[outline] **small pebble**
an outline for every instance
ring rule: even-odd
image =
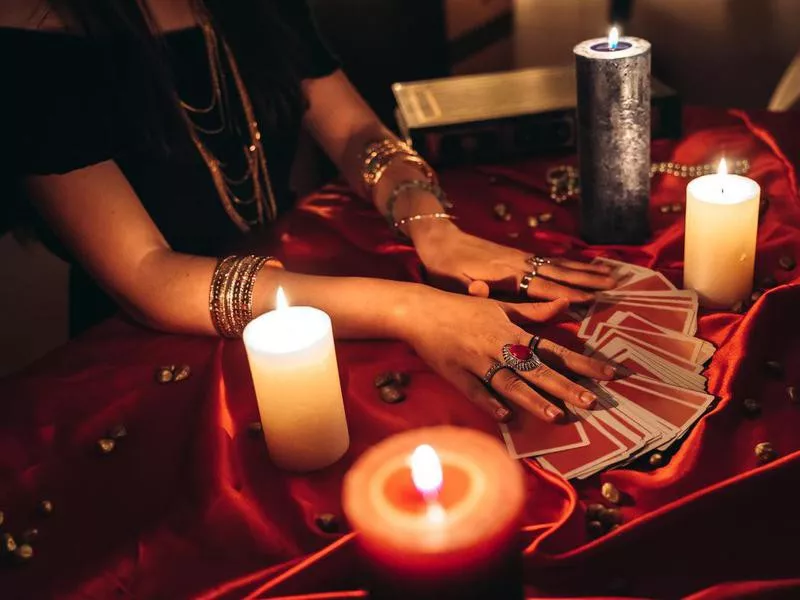
[[[586,511],[586,516],[587,520],[598,520],[600,515],[606,510],[605,506],[599,503],[588,504]]]
[[[107,438],[102,438],[97,441],[97,446],[101,454],[107,455],[114,451],[116,443],[113,439]]]
[[[779,361],[770,360],[765,363],[765,367],[769,374],[776,378],[782,378],[784,373],[783,365]]]
[[[675,203],[671,205],[671,211],[674,213],[678,213],[682,212],[683,208],[682,204],[678,203]]]
[[[598,538],[605,532],[605,528],[600,521],[593,520],[587,523],[587,532],[592,540]]]
[[[601,493],[604,498],[609,502],[613,504],[619,504],[622,498],[620,491],[610,482],[607,482],[602,485],[601,489]]]
[[[29,544],[33,542],[38,538],[39,534],[39,530],[36,528],[31,528],[22,533],[21,539],[24,543]]]
[[[661,205],[659,209],[662,214],[666,214],[670,212],[672,210],[671,209],[670,205]]]
[[[316,525],[323,533],[332,534],[338,533],[340,529],[339,519],[334,514],[328,513],[324,513],[317,516],[315,520]]]
[[[164,384],[172,382],[174,378],[174,366],[166,366],[162,367],[159,367],[156,371],[155,377],[157,382],[161,384]]]
[[[174,377],[174,381],[178,382],[183,381],[189,378],[191,374],[191,369],[189,365],[181,365],[179,369],[175,372]]]
[[[753,291],[750,297],[750,302],[752,303],[756,303],[760,298],[763,294],[763,292],[759,290],[755,290],[757,291]]]
[[[254,421],[249,423],[248,423],[247,427],[249,435],[253,437],[260,437],[263,430],[262,423],[259,421]]]
[[[539,221],[537,217],[533,216],[529,216],[527,219],[527,226],[530,228],[537,228],[539,225]]]
[[[744,412],[749,416],[756,416],[760,414],[762,409],[761,403],[757,400],[752,398],[745,398],[742,404]]]
[[[376,388],[380,388],[393,382],[393,372],[382,372],[377,375],[374,380],[374,385]]]
[[[16,550],[17,546],[16,542],[11,534],[5,533],[0,536],[0,553],[4,554],[8,553],[12,553]]]
[[[34,553],[32,546],[28,544],[23,544],[18,546],[14,552],[15,558],[22,561],[27,561],[33,557]]]
[[[109,432],[109,437],[114,440],[118,440],[126,437],[128,433],[125,425],[119,424],[112,428]]]
[[[800,394],[798,394],[798,389],[794,386],[787,386],[786,390],[789,401],[793,404],[800,404]],[[0,518],[0,524],[2,521]]]
[[[405,393],[398,387],[390,384],[381,388],[379,392],[382,401],[388,404],[392,404],[402,402],[406,397]]]
[[[744,301],[739,300],[733,305],[732,310],[734,313],[741,314],[745,312],[747,307]]]
[[[410,382],[410,376],[407,372],[396,371],[392,373],[394,383],[401,386],[407,386]]]
[[[550,222],[553,218],[553,214],[550,212],[544,212],[546,213],[541,213],[538,217],[539,222],[541,223],[545,223]]]
[[[42,515],[47,516],[51,515],[54,509],[53,503],[49,500],[42,500],[38,506],[39,511]]]
[[[664,463],[664,456],[660,453],[656,452],[649,456],[649,464],[654,467],[661,467]]]
[[[607,508],[600,516],[601,522],[609,526],[622,524],[623,518],[622,514],[620,510],[616,508]]]
[[[794,258],[788,255],[782,255],[779,260],[779,266],[783,269],[789,271],[793,270],[796,266],[796,262]]]
[[[513,218],[512,217],[511,213],[504,213],[506,214],[502,215],[501,220],[508,222],[509,221]]]
[[[502,203],[494,204],[493,210],[494,214],[499,218],[503,218],[504,215],[508,214],[508,208],[506,204]]]
[[[761,282],[761,288],[766,289],[771,289],[777,285],[777,280],[771,276],[766,276]]]
[[[770,442],[761,442],[755,446],[754,452],[760,464],[766,464],[777,458],[777,453]]]

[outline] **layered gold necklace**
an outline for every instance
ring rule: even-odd
[[[250,97],[242,79],[233,53],[224,39],[220,42],[209,17],[201,7],[198,11],[206,48],[212,87],[211,99],[206,107],[196,107],[180,100],[183,115],[193,142],[207,166],[226,213],[240,230],[247,232],[253,227],[275,219],[277,214],[277,206],[268,171],[266,157],[261,141],[261,134]],[[216,157],[201,138],[201,134],[214,135],[222,133],[233,116],[228,100],[225,83],[225,63],[232,80],[247,124],[248,142],[242,145],[246,166],[244,175],[236,179],[222,169],[226,165]],[[218,114],[219,124],[209,127],[199,125],[195,120],[214,113]],[[243,199],[233,191],[232,186],[239,186],[250,182],[251,196]],[[255,216],[245,217],[240,211],[255,206]],[[226,59],[223,64],[222,53]]]

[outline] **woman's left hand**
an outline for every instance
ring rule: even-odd
[[[540,257],[538,265],[532,261],[531,254],[476,237],[462,231],[449,222],[423,223],[426,229],[414,231],[415,244],[420,257],[427,270],[431,283],[443,289],[466,292],[472,295],[486,297],[493,295],[513,296],[523,294],[532,299],[546,300],[564,298],[573,303],[587,303],[594,299],[593,290],[606,290],[615,287],[617,281],[610,275],[611,269],[606,266],[559,258]],[[528,284],[526,289],[520,287],[525,279]]]

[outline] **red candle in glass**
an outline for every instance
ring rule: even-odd
[[[443,426],[414,430],[391,437],[364,453],[345,477],[343,491],[343,508],[357,536],[371,598],[420,600],[458,598],[462,600],[482,598],[503,599],[522,598],[520,525],[524,501],[524,483],[519,465],[509,457],[497,439],[473,430]]]

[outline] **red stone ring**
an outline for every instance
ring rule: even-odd
[[[504,363],[507,367],[517,371],[530,371],[542,365],[543,363],[532,349],[526,345],[518,344],[507,344],[502,347],[502,352]]]

